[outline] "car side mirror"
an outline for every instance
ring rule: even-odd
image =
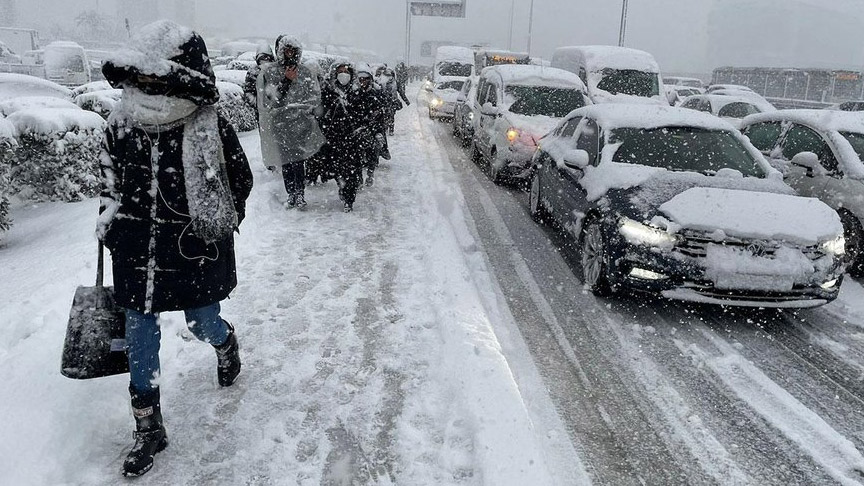
[[[487,102],[482,105],[480,110],[482,114],[488,116],[497,117],[500,113],[499,109],[491,104],[491,102]]]
[[[797,166],[807,169],[806,173],[808,177],[813,177],[817,175],[824,175],[825,172],[819,161],[818,155],[812,152],[805,151],[797,154],[791,159],[791,164]]]
[[[464,94],[460,93],[461,94],[457,95],[457,102],[463,103],[467,101],[467,97]]]
[[[569,167],[581,170],[590,165],[590,157],[587,151],[579,149],[574,149],[566,152],[563,157],[565,165]]]

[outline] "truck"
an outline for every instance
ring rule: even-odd
[[[40,49],[40,44],[38,31],[31,29],[7,27],[0,27],[0,43],[4,44],[16,54],[21,55],[25,52]]]

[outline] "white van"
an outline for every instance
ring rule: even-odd
[[[589,95],[594,103],[615,102],[668,104],[663,88],[663,83],[658,64],[651,54],[635,49],[613,46],[574,46],[555,49],[551,66],[577,74],[587,86]]]
[[[74,42],[63,41],[49,43],[44,49],[44,62],[45,74],[47,79],[64,86],[78,86],[91,82],[90,63],[87,54],[82,46]]]
[[[474,75],[474,51],[470,48],[459,46],[441,46],[437,48],[433,73],[433,84],[437,86],[440,82],[457,79],[463,80]]]

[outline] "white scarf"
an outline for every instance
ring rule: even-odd
[[[189,116],[199,107],[191,101],[179,98],[162,95],[149,95],[134,87],[124,87],[120,105],[134,121],[144,126],[158,126],[170,124]]]

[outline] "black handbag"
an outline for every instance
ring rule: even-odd
[[[125,338],[125,311],[115,304],[113,287],[103,287],[104,259],[104,246],[99,242],[96,286],[92,287],[79,286],[76,290],[70,313],[62,356],[61,373],[68,378],[79,379],[89,379],[121,374],[129,372]]]

